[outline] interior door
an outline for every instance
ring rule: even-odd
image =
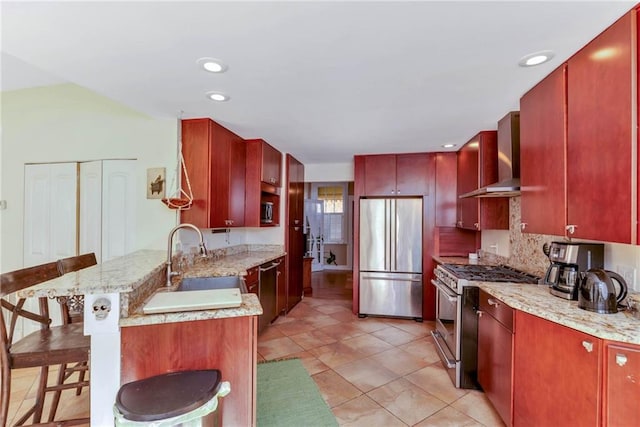
[[[324,238],[324,217],[323,202],[320,200],[304,199],[305,221],[305,228],[307,243],[307,255],[313,257],[312,266],[312,271],[319,271],[323,270]]]

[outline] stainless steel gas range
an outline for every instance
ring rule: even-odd
[[[440,264],[435,268],[432,283],[436,288],[436,329],[432,333],[439,355],[455,386],[459,388],[478,388],[477,379],[477,336],[478,320],[477,316],[479,289],[474,282],[501,282],[538,284],[540,278],[506,266],[501,266],[450,264]]]

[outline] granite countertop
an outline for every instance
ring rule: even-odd
[[[17,292],[18,297],[50,297],[117,293],[121,294],[120,301],[120,326],[129,326],[255,315],[262,314],[262,308],[258,299],[254,294],[242,294],[242,306],[235,308],[146,315],[142,314],[142,306],[156,292],[173,291],[175,287],[164,287],[166,260],[166,252],[161,250],[141,250],[48,281]],[[258,250],[248,250],[227,255],[218,251],[207,259],[191,258],[193,262],[174,262],[175,270],[183,272],[177,279],[176,284],[184,277],[203,277],[245,275],[248,269],[276,259],[285,255],[284,250],[268,247]]]
[[[17,297],[48,297],[82,295],[87,294],[125,293],[133,291],[143,285],[152,278],[154,274],[165,268],[166,252],[161,250],[141,250],[74,272],[59,277],[22,290],[17,292]]]
[[[591,335],[598,338],[634,344],[640,344],[640,319],[634,317],[630,311],[625,311],[612,314],[601,314],[584,310],[578,307],[578,301],[570,301],[554,296],[549,293],[548,287],[539,285],[487,282],[477,282],[478,287],[484,290],[513,308],[554,322]],[[640,301],[640,294],[632,293],[627,297],[636,301]]]
[[[476,262],[471,262],[468,257],[460,256],[441,256],[437,255],[432,257],[434,261],[440,264],[454,264],[467,265],[471,264],[478,265],[497,265],[486,258],[480,257]]]
[[[251,293],[247,294],[242,294],[242,303],[240,307],[209,310],[191,311],[155,314],[147,314],[137,313],[125,318],[121,318],[119,324],[122,327],[149,325],[192,321],[227,318],[257,315],[261,315],[263,311],[257,295]]]

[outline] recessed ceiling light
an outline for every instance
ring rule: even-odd
[[[228,69],[227,65],[218,59],[208,57],[204,57],[197,60],[197,64],[205,70],[209,72],[216,73],[223,73]]]
[[[442,147],[445,148],[452,148],[456,146],[456,144],[452,144],[451,143],[447,144],[443,144]]]
[[[212,92],[207,92],[206,96],[212,100],[219,102],[224,102],[229,100],[230,98],[229,96],[223,93],[215,91],[210,91]]]
[[[550,60],[554,57],[554,53],[548,50],[546,51],[542,51],[529,54],[522,57],[518,63],[522,67],[529,67],[539,65],[546,62]]]

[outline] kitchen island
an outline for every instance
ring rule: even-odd
[[[18,293],[18,297],[63,297],[85,295],[84,328],[86,335],[91,335],[91,426],[113,425],[113,404],[120,384],[166,372],[190,369],[221,369],[223,380],[231,383],[231,393],[223,399],[222,407],[223,423],[227,425],[255,425],[255,376],[257,336],[257,316],[263,313],[257,295],[243,293],[241,306],[236,308],[146,315],[142,313],[143,304],[156,292],[172,291],[178,285],[166,288],[166,251],[142,250],[40,284]],[[199,277],[246,274],[246,270],[285,255],[281,249],[263,248],[256,250],[246,246],[228,255],[218,252],[206,259],[173,257],[185,277]],[[93,305],[104,307],[100,321],[93,313]]]

